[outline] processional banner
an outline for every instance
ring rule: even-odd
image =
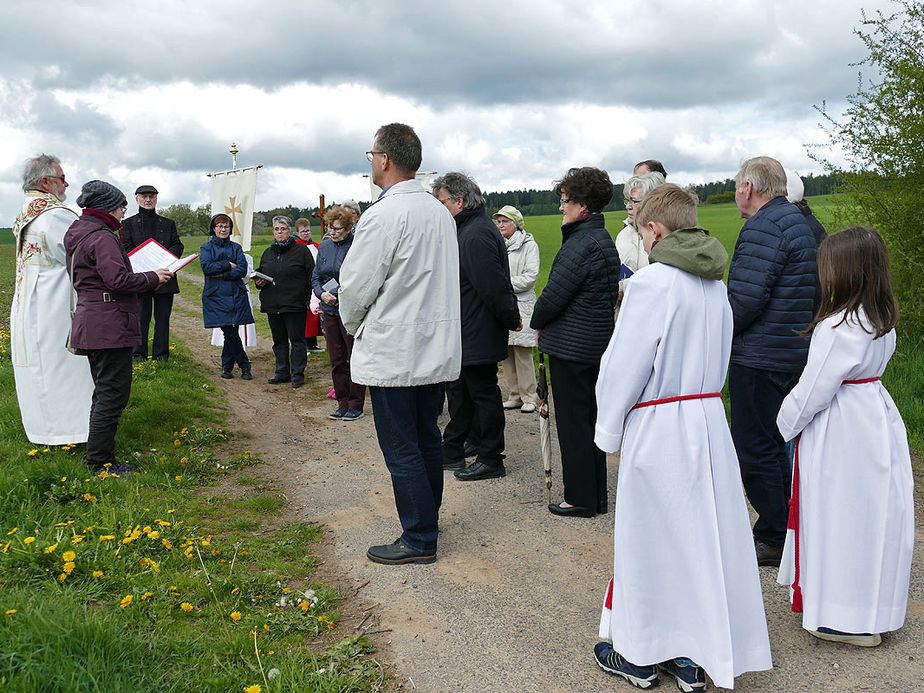
[[[242,169],[235,169],[211,174],[211,215],[222,213],[227,215],[232,219],[233,225],[232,240],[240,244],[246,253],[251,249],[252,225],[257,175],[257,167]]]

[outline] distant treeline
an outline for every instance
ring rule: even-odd
[[[550,190],[536,190],[532,189],[503,192],[489,192],[485,194],[487,209],[492,212],[506,205],[513,205],[525,216],[551,215],[559,213],[559,198]],[[194,209],[185,204],[176,204],[159,211],[162,215],[173,218],[181,235],[206,234],[210,217],[208,204]],[[318,206],[302,208],[291,205],[254,213],[253,233],[258,234],[268,232],[273,216],[284,215],[294,220],[303,217],[310,219],[314,228],[321,223],[315,215],[319,212]],[[703,204],[716,204],[734,201],[734,179],[687,186]],[[833,193],[840,181],[832,175],[816,175],[801,176],[805,187],[805,197]],[[616,185],[612,203],[603,211],[620,211],[624,209],[622,183]],[[359,203],[363,211],[369,203]]]

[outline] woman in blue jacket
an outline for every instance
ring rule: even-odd
[[[241,245],[230,240],[233,222],[227,215],[217,214],[212,217],[209,228],[210,239],[201,245],[199,259],[205,277],[202,298],[203,319],[206,328],[218,327],[223,331],[224,341],[221,357],[222,364],[221,377],[230,379],[235,362],[241,368],[241,379],[252,380],[251,363],[245,352],[238,329],[241,324],[251,324],[254,320],[244,280],[247,273],[247,263]]]

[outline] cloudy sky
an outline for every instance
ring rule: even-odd
[[[21,203],[21,166],[25,157],[44,151],[61,157],[74,203],[82,181],[103,177],[131,194],[140,183],[158,186],[161,205],[209,202],[208,172],[230,168],[230,142],[239,146],[238,166],[261,164],[256,208],[316,204],[320,192],[332,200],[369,198],[367,151],[377,126],[396,120],[414,125],[424,144],[423,170],[469,172],[487,191],[547,187],[571,165],[594,165],[621,181],[639,159],[660,158],[676,183],[704,182],[732,176],[743,158],[767,153],[802,173],[821,171],[805,154],[804,144],[823,141],[816,104],[838,114],[855,87],[864,44],[852,33],[862,14],[895,7],[887,0],[570,0],[436,2],[361,0],[162,0],[153,4],[118,0],[63,0],[50,5],[4,3],[0,33],[0,226],[10,226]]]

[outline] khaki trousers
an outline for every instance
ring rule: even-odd
[[[533,348],[509,345],[508,350],[508,358],[502,362],[503,373],[509,390],[509,400],[519,401],[523,403],[537,403],[536,389],[537,387],[535,367],[533,359]]]

